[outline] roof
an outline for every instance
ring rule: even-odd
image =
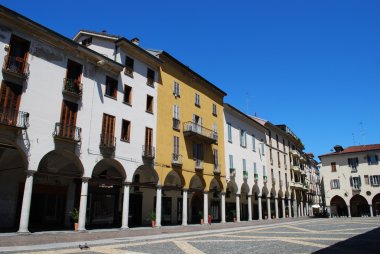
[[[247,115],[233,106],[227,103],[225,103],[223,104],[224,108],[233,110],[234,111],[250,121],[255,124],[259,126],[263,129],[266,130],[266,127],[264,125],[257,121],[253,118]]]
[[[117,66],[121,68],[123,67],[123,65],[104,56],[99,53],[84,46],[48,28],[22,15],[2,5],[0,5],[0,12],[16,17],[17,19],[30,24],[27,25],[30,25],[58,38],[63,42],[69,44],[69,45],[82,51],[97,57],[99,59],[105,60],[108,63],[112,65]]]
[[[251,118],[262,125],[265,126],[265,125],[268,121],[264,119],[254,116],[250,116],[250,118]]]
[[[122,37],[122,36],[110,34],[105,31],[99,32],[85,29],[81,29],[73,38],[73,40],[76,40],[79,35],[83,33],[84,34],[89,34],[101,37],[109,37],[111,39],[118,39]]]
[[[206,83],[219,92],[223,94],[223,96],[227,96],[226,92],[225,92],[209,81],[203,77],[199,74],[194,71],[187,66],[171,55],[167,52],[163,50],[147,49],[147,53],[148,51],[150,54],[155,56],[158,57],[161,55],[163,55],[167,57],[194,75],[199,78]]]
[[[338,152],[334,152],[318,156],[319,158],[324,157],[336,155],[346,154],[362,152],[372,151],[376,150],[380,150],[380,144],[370,144],[370,145],[352,146],[346,148],[342,151]]]

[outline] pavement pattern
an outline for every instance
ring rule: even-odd
[[[80,250],[78,246],[84,242],[57,243],[46,246],[41,245],[14,247],[16,246],[0,247],[0,252],[15,253],[39,253],[43,254],[52,253],[67,254],[76,253],[91,254],[118,253],[141,254],[146,253],[157,254],[168,253],[172,254],[181,253],[189,254],[260,253],[366,253],[380,253],[378,242],[380,238],[380,218],[347,218],[343,219],[312,219],[292,221],[275,220],[268,224],[257,225],[238,223],[239,227],[204,230],[199,227],[192,227],[193,230],[186,232],[173,232],[165,234],[124,237],[109,239],[87,241],[88,249]]]

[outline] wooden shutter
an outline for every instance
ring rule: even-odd
[[[146,127],[145,138],[145,149],[149,149],[147,150],[145,151],[151,151],[153,144],[153,130],[150,128]]]
[[[17,120],[19,107],[21,96],[22,90],[21,86],[15,85],[15,84],[3,81],[1,86],[0,95],[0,121],[6,124],[13,125],[17,124]]]
[[[114,139],[115,121],[115,117],[107,114],[103,114],[102,134],[103,138],[103,144],[108,145],[113,145]]]
[[[70,101],[63,100],[62,104],[61,113],[60,123],[59,134],[61,136],[69,138],[74,138],[75,134],[76,122],[78,107],[79,106],[75,103],[69,102]]]

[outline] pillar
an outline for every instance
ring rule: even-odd
[[[279,219],[278,202],[278,198],[275,198],[275,213],[276,219]]]
[[[292,203],[293,213],[293,217],[296,218],[298,217],[297,208],[297,200],[296,199],[292,200],[293,205]]]
[[[292,218],[292,203],[290,198],[288,198],[288,212],[289,218]]]
[[[262,205],[261,196],[258,196],[258,220],[262,220]]]
[[[268,218],[267,216],[268,220],[271,220],[271,213],[270,198],[268,197],[266,198],[267,204],[267,210]]]
[[[221,195],[221,223],[226,223],[226,218],[225,214],[226,216],[225,209],[225,192],[222,192]]]
[[[326,206],[327,213],[328,213],[330,218],[332,218],[332,216],[330,206]]]
[[[87,177],[83,177],[82,179],[81,194],[80,201],[79,214],[78,227],[78,231],[84,231],[86,230],[85,226],[86,222],[86,214],[87,206],[88,188],[88,184],[89,178]]]
[[[36,171],[29,171],[28,169],[24,188],[24,189],[22,205],[20,219],[20,223],[18,233],[29,233],[28,227],[29,223],[30,210],[32,193],[33,185],[33,176]]]
[[[206,225],[208,221],[208,191],[204,191],[203,195],[204,197],[204,210],[203,208],[204,212],[203,210],[204,220],[204,224]]]
[[[124,183],[123,203],[122,218],[122,229],[128,229],[129,210],[129,205],[130,187],[129,183]]]
[[[161,227],[161,210],[162,194],[162,186],[158,185],[157,186],[156,203],[156,227]]]
[[[282,198],[282,211],[283,217],[281,218],[285,218],[286,217],[285,212],[285,200],[286,199]]]
[[[350,206],[347,206],[348,216],[350,219],[351,217],[351,215]]]
[[[240,222],[240,194],[236,194],[236,222]]]
[[[372,204],[369,204],[370,214],[371,217],[375,216],[373,214]]]
[[[304,216],[304,212],[303,201],[301,201],[300,204],[300,216],[303,217]]]
[[[183,192],[182,207],[182,226],[187,226],[187,213],[188,211],[187,206],[187,202],[188,190],[187,189],[183,189],[182,194]]]
[[[253,196],[249,195],[248,196],[248,221],[252,221],[252,201],[251,197]]]

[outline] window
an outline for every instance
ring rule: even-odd
[[[231,123],[227,123],[228,129],[228,142],[232,143],[232,128]]]
[[[130,58],[131,57],[126,56],[125,61],[125,69],[124,73],[129,76],[133,77],[134,67],[134,59]]]
[[[243,171],[246,171],[246,159],[244,159],[242,160],[243,166]]]
[[[195,105],[199,107],[200,107],[200,95],[196,93],[195,94]]]
[[[264,157],[265,153],[265,144],[263,141],[261,144],[261,153]]]
[[[103,114],[102,130],[101,139],[101,145],[104,146],[114,146],[114,139],[115,121],[115,117],[107,114]]]
[[[252,149],[255,153],[256,151],[256,139],[255,135],[252,135]]]
[[[230,169],[233,169],[234,168],[233,163],[233,155],[229,155],[229,165]]]
[[[330,185],[331,189],[340,189],[340,184],[339,179],[333,179],[330,181]]]
[[[331,162],[331,170],[332,172],[336,172],[336,163],[335,162]]]
[[[358,158],[356,157],[354,158],[348,158],[348,163],[349,167],[354,168],[352,169],[356,169],[358,165]]]
[[[369,185],[369,179],[368,175],[364,175],[365,184],[368,185]]]
[[[370,155],[367,155],[367,159],[368,165],[377,165],[378,163],[378,155],[374,154]]]
[[[286,152],[285,139],[283,139],[283,151]]]
[[[123,102],[129,105],[131,105],[131,100],[132,88],[130,86],[124,85],[124,95]]]
[[[257,165],[255,161],[254,163],[254,174],[258,174],[257,169]]]
[[[203,160],[204,154],[203,144],[197,144],[195,141],[193,144],[193,155],[194,159],[199,160]]]
[[[88,46],[92,44],[92,37],[88,37],[90,38],[87,38],[83,40],[82,41],[81,43],[82,45],[87,47]]]
[[[173,89],[173,93],[175,97],[179,97],[180,95],[180,90],[179,83],[175,81],[174,82]]]
[[[278,165],[279,169],[281,167],[280,154],[281,153],[277,152]]]
[[[285,169],[287,169],[286,156],[286,154],[284,154],[284,163]]]
[[[270,129],[268,135],[269,133],[269,144],[272,145],[272,137]]]
[[[106,96],[111,97],[116,99],[117,95],[117,91],[118,81],[114,79],[107,76],[106,77],[106,90],[105,92]]]
[[[173,105],[173,129],[178,130],[180,129],[180,109],[178,105]]]
[[[272,167],[271,169],[271,177],[273,181],[274,179],[274,172]]]
[[[173,138],[173,154],[178,156],[179,154],[179,137],[175,136]]]
[[[360,189],[361,185],[361,180],[360,176],[356,176],[358,177],[350,177],[350,184],[353,189],[358,190]]]
[[[218,150],[217,149],[213,149],[213,155],[214,161],[214,165],[216,168],[219,164],[218,155]]]
[[[155,71],[149,68],[147,70],[147,85],[154,87]]]
[[[67,68],[66,77],[64,80],[64,91],[72,94],[81,95],[82,93],[81,77],[82,75],[82,65],[73,61],[69,59],[67,63]]]
[[[149,95],[147,95],[146,108],[146,112],[151,113],[153,113],[153,97]]]
[[[374,176],[370,176],[370,181],[372,186],[379,186],[380,184],[380,175],[372,175]]]
[[[263,174],[265,180],[267,177],[265,165],[263,165]]]
[[[58,135],[62,137],[73,139],[75,138],[75,130],[77,114],[78,109],[78,105],[75,103],[64,100],[63,99],[61,111],[60,127]]]
[[[130,142],[130,121],[128,121],[123,119],[122,122],[121,139],[123,141]]]
[[[148,156],[152,156],[154,155],[153,142],[153,129],[148,127],[146,127],[145,136],[145,142],[144,151],[144,155]]]
[[[276,139],[277,147],[279,150],[279,138],[277,134],[276,133]]]
[[[217,109],[216,104],[212,104],[212,114],[215,116],[217,116]]]
[[[246,131],[244,130],[240,130],[240,143],[241,147],[247,148],[246,147],[247,140],[246,137]]]
[[[285,182],[287,186],[288,184],[288,182],[287,173],[285,173]]]
[[[269,149],[270,159],[270,164],[273,165],[273,161],[272,152],[272,148]]]
[[[2,123],[8,125],[12,125],[12,126],[17,124],[18,113],[20,101],[21,99],[22,90],[22,86],[17,85],[9,82],[3,81],[1,85],[0,96],[0,123]]]

